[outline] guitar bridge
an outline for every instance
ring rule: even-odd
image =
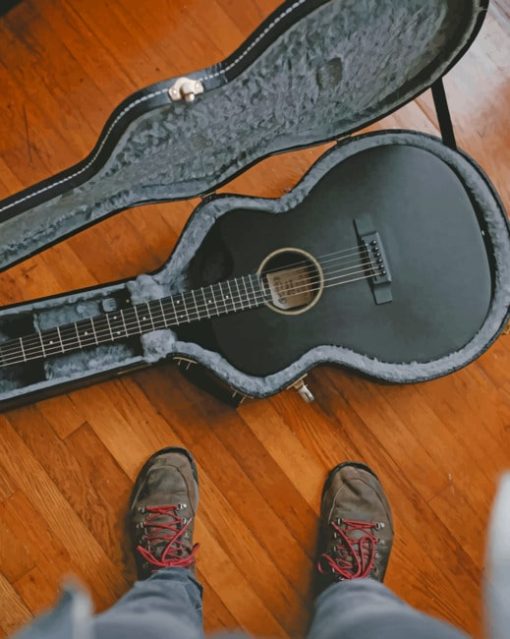
[[[369,261],[367,268],[374,273],[369,279],[374,298],[376,304],[384,304],[393,301],[391,285],[392,279],[388,261],[381,238],[375,227],[371,217],[369,214],[360,216],[354,220],[354,223],[358,237]]]

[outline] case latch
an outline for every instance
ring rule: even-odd
[[[186,77],[181,77],[171,86],[168,92],[172,101],[179,101],[183,100],[188,103],[191,103],[195,101],[197,95],[204,93],[204,85],[198,80],[191,79]]]
[[[291,386],[297,392],[301,398],[306,403],[311,403],[315,401],[315,397],[305,382],[306,376],[304,376],[296,382]]]

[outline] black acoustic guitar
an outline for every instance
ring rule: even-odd
[[[337,345],[385,362],[429,362],[448,355],[468,343],[482,326],[490,305],[492,286],[490,255],[479,218],[465,187],[451,168],[435,155],[417,147],[393,145],[366,150],[339,164],[317,182],[307,198],[290,211],[274,214],[276,207],[268,205],[268,211],[232,209],[217,220],[194,257],[191,270],[192,287],[186,292],[126,308],[3,343],[0,347],[1,368],[91,347],[170,327],[180,337],[221,353],[237,369],[256,376],[278,372],[317,345]]]

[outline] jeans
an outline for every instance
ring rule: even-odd
[[[450,626],[418,612],[400,600],[383,585],[375,581],[367,579],[341,582],[330,586],[318,597],[308,639],[465,639],[465,635]],[[135,583],[134,587],[109,610],[97,616],[93,622],[93,639],[198,639],[203,637],[202,620],[201,587],[190,571],[179,569],[165,569],[158,572],[146,581]],[[242,635],[224,635],[224,639],[231,638]]]

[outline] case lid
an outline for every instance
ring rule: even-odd
[[[330,140],[351,133],[392,112],[431,86],[463,55],[482,24],[489,0],[291,0],[279,7],[234,54],[219,64],[188,75],[188,79],[174,79],[151,86],[130,96],[112,114],[90,156],[66,171],[0,202],[0,271],[50,245],[122,209],[149,202],[187,198],[210,192],[267,155]]]

